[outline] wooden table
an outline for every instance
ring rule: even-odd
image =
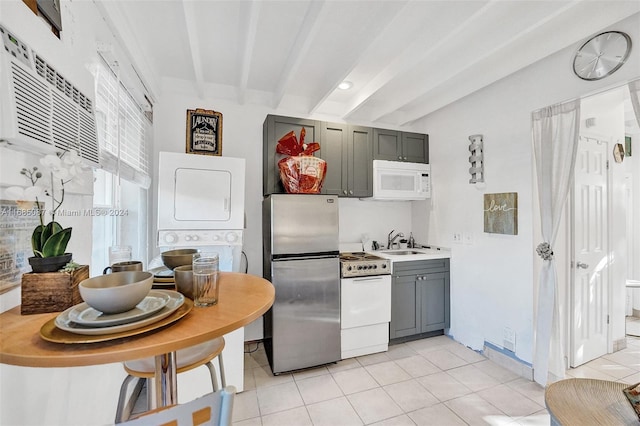
[[[575,426],[594,425],[638,425],[638,417],[622,390],[630,385],[626,383],[593,379],[572,378],[558,381],[548,385],[545,391],[545,403],[551,418],[551,425]]]
[[[63,367],[84,366],[120,362],[154,356],[156,360],[157,407],[177,404],[176,351],[205,342],[245,326],[265,313],[273,304],[275,293],[273,285],[265,279],[252,275],[228,272],[220,272],[220,299],[217,305],[205,308],[193,308],[187,315],[176,322],[160,329],[140,335],[105,342],[85,344],[64,344],[47,342],[40,337],[40,327],[59,313],[20,315],[20,307],[14,308],[0,315],[0,363],[31,367]]]

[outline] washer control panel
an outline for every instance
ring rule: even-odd
[[[242,245],[243,241],[243,230],[159,230],[157,245],[161,247],[208,246],[221,245],[227,246],[232,245]]]

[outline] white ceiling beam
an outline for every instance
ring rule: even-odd
[[[424,40],[420,39],[416,40],[409,46],[403,49],[401,54],[380,72],[355,96],[353,101],[349,103],[342,117],[346,119],[358,110],[372,96],[396,78],[412,69],[419,64],[422,60],[465,29],[473,25],[474,22],[487,13],[487,12],[498,0],[490,0],[490,1],[437,42],[428,49],[424,49]],[[422,52],[422,54],[416,54],[416,52]]]
[[[261,3],[259,0],[254,0],[250,2],[249,19],[248,19],[245,33],[246,35],[242,58],[240,80],[239,84],[238,103],[242,106],[246,101],[246,95],[249,77],[251,69],[251,62],[255,45],[258,22],[258,18],[260,13]]]
[[[359,55],[354,56],[350,66],[341,73],[340,77],[320,90],[320,96],[310,102],[312,106],[309,111],[309,115],[315,113],[332,93],[336,90],[339,84],[346,79],[353,70],[358,66],[362,59],[371,54],[374,49],[378,46],[380,42],[386,38],[390,37],[390,33],[389,29],[395,27],[396,21],[399,21],[403,11],[407,9],[408,1],[406,1],[403,6],[398,9],[393,15],[388,17],[387,24],[380,28],[377,36],[373,38],[366,48],[361,50]]]
[[[204,98],[204,82],[202,64],[198,36],[197,38],[198,18],[198,13],[197,2],[182,0],[182,4],[184,13],[185,25],[189,46],[189,52],[191,57],[197,94],[200,98]]]
[[[309,49],[312,42],[316,34],[320,29],[321,16],[325,5],[325,0],[312,0],[298,32],[296,38],[296,40],[289,54],[279,81],[276,86],[273,99],[273,107],[277,109],[282,101],[287,87],[296,71],[297,71]]]
[[[405,94],[394,98],[392,102],[386,102],[385,105],[377,109],[370,119],[373,123],[387,115],[402,108],[426,94],[435,88],[456,79],[457,77],[474,68],[480,63],[497,54],[502,50],[514,45],[524,37],[534,32],[540,28],[576,6],[580,1],[574,0],[540,20],[514,35],[509,37],[505,37],[505,42],[487,51],[482,55],[471,61],[467,61],[465,67],[457,70],[454,74],[450,74],[445,78],[433,82],[427,87],[423,86],[410,93]],[[496,80],[514,72],[517,70],[505,67],[501,68],[497,67],[496,69],[498,76]],[[408,114],[402,124],[406,124],[420,117],[415,117],[415,114]],[[521,65],[523,67],[540,58],[536,56],[533,60]]]

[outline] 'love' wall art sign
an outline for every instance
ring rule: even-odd
[[[518,214],[517,193],[513,192],[509,193],[504,193],[484,194],[484,232],[489,233],[494,233],[512,235],[518,235]]]

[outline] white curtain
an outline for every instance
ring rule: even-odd
[[[573,176],[579,131],[580,99],[569,102],[544,108],[532,113],[532,133],[541,220],[542,243],[537,247],[537,252],[543,259],[538,286],[538,297],[533,365],[534,369],[534,380],[543,386],[547,384],[549,370],[559,378],[564,378],[564,350],[558,299],[558,291],[556,267],[553,255],[553,248],[560,223],[563,208],[566,202]],[[551,358],[553,365],[548,364]]]
[[[633,108],[636,120],[640,127],[640,79],[628,82],[628,86],[630,93],[630,98]]]

